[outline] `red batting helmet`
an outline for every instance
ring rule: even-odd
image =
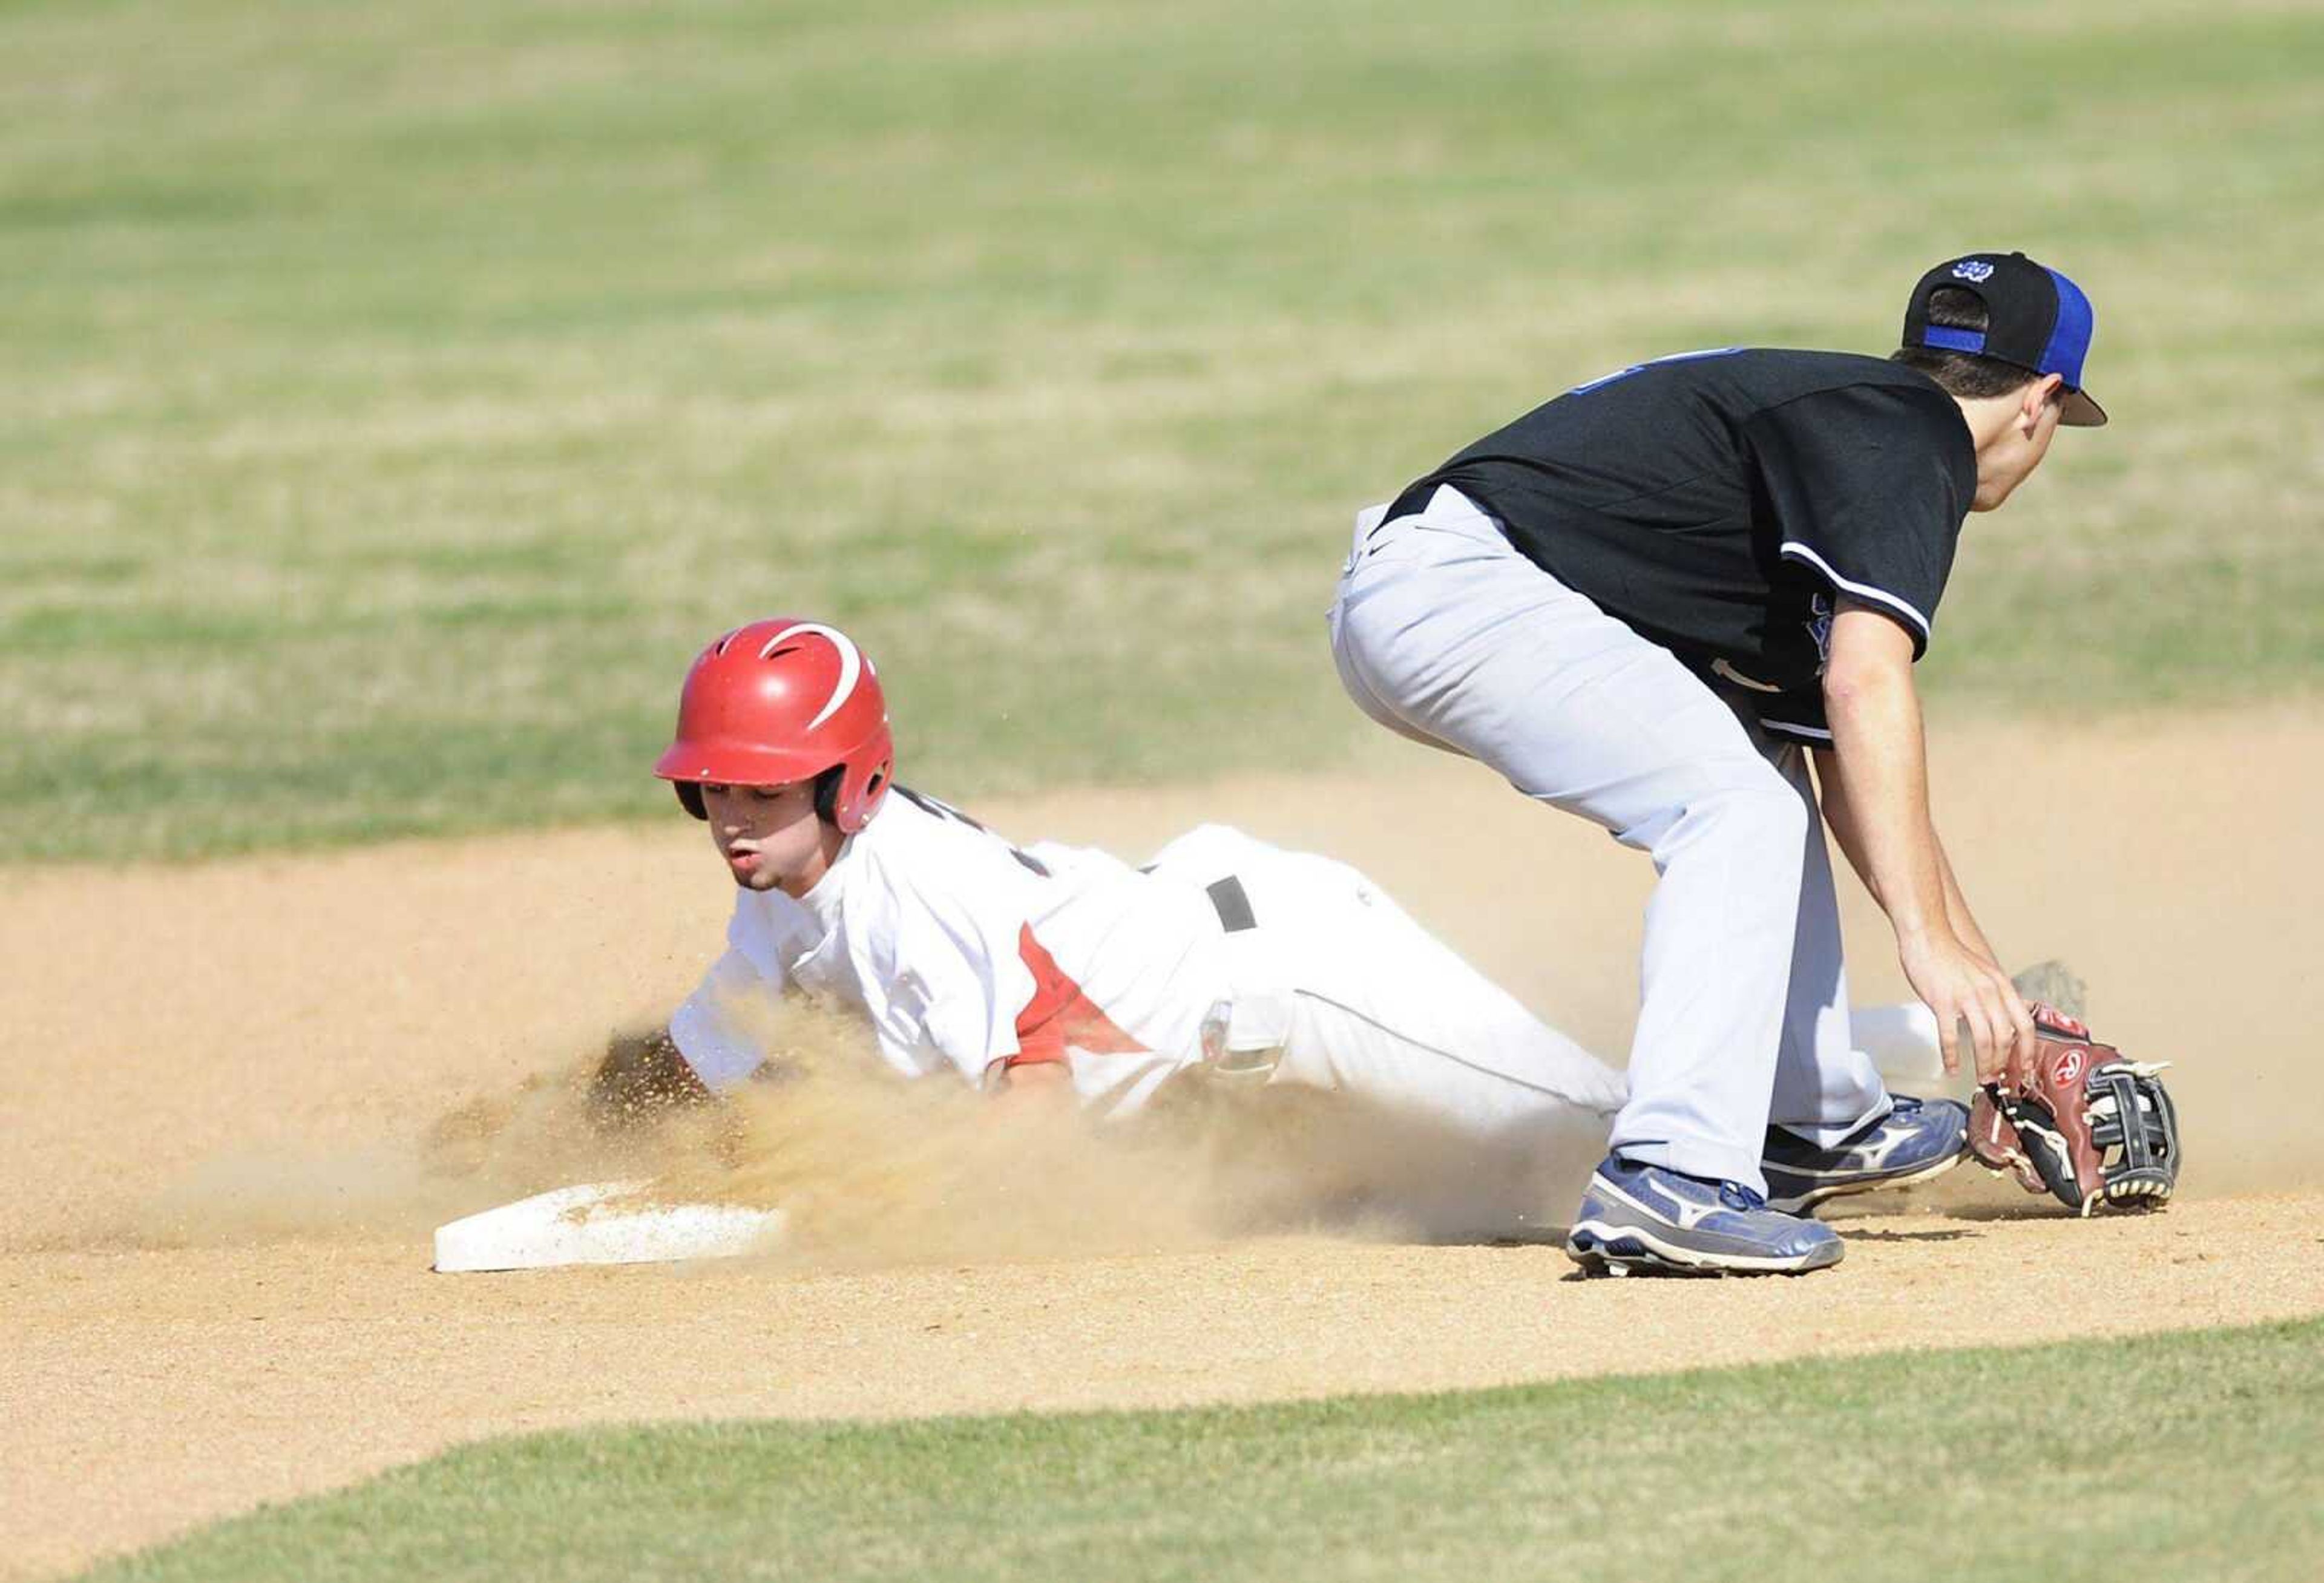
[[[707,817],[699,783],[759,787],[782,785],[837,774],[818,786],[817,810],[844,832],[853,833],[871,820],[892,778],[893,750],[884,696],[872,666],[848,636],[828,625],[788,617],[750,622],[711,643],[696,660],[684,683],[675,741],[656,764],[655,775],[673,783],[679,802],[696,818]]]

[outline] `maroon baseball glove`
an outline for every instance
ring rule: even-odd
[[[2165,1063],[2131,1063],[2115,1047],[2094,1041],[2083,1023],[2038,1002],[2031,1007],[2039,1038],[2032,1081],[1985,1084],[1971,1102],[1969,1152],[1990,1171],[2011,1173],[2029,1192],[2049,1192],[2085,1217],[2098,1208],[2152,1209],[2166,1204],[2175,1188],[2181,1153],[2174,1107],[2158,1075]]]

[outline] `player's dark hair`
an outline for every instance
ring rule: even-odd
[[[2029,370],[2001,360],[1953,350],[1927,347],[1904,347],[1892,354],[1890,359],[1926,374],[1951,395],[1966,400],[2012,394],[2038,376]],[[1929,295],[1929,324],[1933,327],[1984,332],[1989,327],[1986,304],[1974,293],[1957,287],[1941,287]]]

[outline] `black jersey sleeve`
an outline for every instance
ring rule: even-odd
[[[1866,383],[1826,389],[1763,410],[1744,421],[1743,437],[1779,532],[1778,554],[1834,590],[1887,613],[1911,632],[1916,658],[1924,652],[1975,484],[1974,454],[1958,410],[1937,388]]]

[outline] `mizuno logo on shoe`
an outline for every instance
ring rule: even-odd
[[[1914,1137],[1913,1128],[1907,1127],[1885,1128],[1882,1135],[1868,1141],[1850,1152],[1855,1157],[1849,1166],[1855,1169],[1877,1170],[1885,1167],[1890,1155]]]
[[[1643,1213],[1690,1231],[1695,1229],[1708,1216],[1726,1210],[1727,1206],[1716,1201],[1707,1203],[1692,1202],[1646,1176],[1638,1177],[1638,1185],[1671,1205],[1667,1211],[1658,1204],[1646,1202],[1615,1186],[1601,1175],[1595,1178],[1593,1185],[1598,1189],[1629,1204]]]

